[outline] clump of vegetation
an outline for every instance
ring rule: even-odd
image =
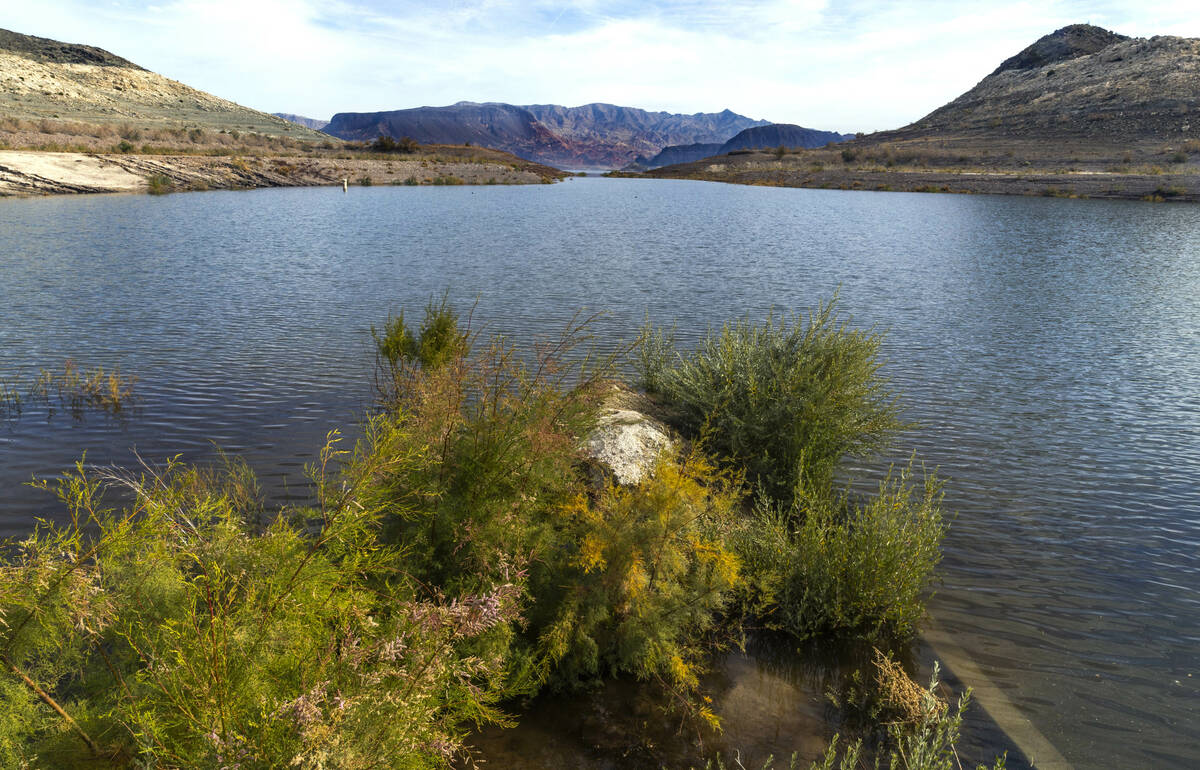
[[[770,623],[800,639],[824,634],[878,640],[904,640],[915,634],[924,611],[924,600],[941,557],[940,546],[946,528],[941,506],[941,485],[933,474],[914,481],[912,465],[883,479],[874,495],[855,501],[848,492],[831,495],[806,494],[787,508],[759,499],[753,522],[736,548],[753,572],[759,611]]]
[[[100,366],[90,369],[80,367],[75,361],[68,359],[60,371],[43,368],[28,389],[29,400],[48,403],[53,399],[63,408],[78,416],[87,408],[95,408],[110,414],[119,414],[136,400],[135,385],[138,379],[134,376],[122,375],[119,368],[108,371]],[[20,397],[15,388],[9,388],[12,403],[20,407]]]
[[[882,449],[903,426],[896,401],[879,375],[878,351],[883,337],[875,331],[852,330],[836,313],[835,302],[823,303],[805,319],[770,317],[761,325],[739,320],[706,337],[696,351],[686,355],[677,351],[665,332],[646,327],[638,364],[644,386],[678,411],[676,424],[687,433],[703,437],[711,452],[745,469],[749,484],[762,488],[773,500],[790,501],[795,493],[806,490],[821,492],[830,489],[838,463],[846,456],[867,456]]]
[[[419,328],[399,313],[373,329],[380,403],[352,452],[343,452],[332,435],[310,475],[315,493],[309,506],[268,511],[243,464],[206,472],[174,464],[136,476],[78,468],[54,488],[72,515],[67,526],[40,525],[30,538],[0,556],[0,661],[12,675],[0,680],[0,762],[70,765],[88,756],[118,765],[295,767],[445,766],[462,757],[462,737],[472,726],[506,722],[498,703],[547,688],[570,689],[620,674],[659,684],[692,719],[718,727],[699,682],[712,646],[747,617],[800,638],[819,634],[901,640],[916,628],[943,531],[939,484],[908,468],[887,477],[871,497],[836,491],[832,481],[842,456],[875,451],[898,426],[894,404],[877,375],[878,334],[852,331],[824,304],[805,320],[730,324],[689,355],[676,351],[668,333],[648,329],[640,347],[643,376],[692,441],[665,453],[642,482],[625,487],[591,477],[580,441],[595,426],[614,359],[587,355],[590,319],[576,319],[559,334],[520,350],[503,338],[481,340],[443,298],[428,302]],[[906,726],[892,737],[907,767],[935,768],[958,732],[956,717],[912,708],[919,699],[892,679],[877,689],[907,697]],[[105,505],[104,490],[115,485],[134,501],[119,510]]]
[[[743,563],[742,592],[748,612],[797,638],[825,635],[899,641],[915,634],[945,531],[939,484],[933,475],[918,480],[912,466],[884,478],[873,496],[857,497],[835,485],[844,458],[876,456],[902,427],[898,405],[879,373],[878,352],[882,339],[876,331],[851,330],[830,301],[802,319],[767,318],[760,326],[741,320],[710,334],[692,352],[677,351],[670,332],[646,326],[638,350],[638,365],[644,385],[673,413],[673,423],[731,468],[745,473],[748,486],[758,492],[747,526],[731,534],[729,541]]]
[[[364,495],[385,514],[382,525],[389,541],[407,545],[406,570],[421,582],[452,592],[473,591],[500,578],[518,584],[527,600],[526,625],[490,637],[487,648],[507,659],[513,692],[533,692],[543,686],[570,688],[621,672],[660,683],[700,718],[716,720],[701,700],[688,697],[698,687],[704,639],[733,597],[739,578],[738,557],[723,543],[743,522],[739,481],[696,453],[663,457],[655,473],[636,487],[594,486],[583,466],[579,440],[596,422],[600,382],[611,373],[608,360],[568,364],[572,350],[585,341],[586,321],[537,347],[526,364],[506,342],[496,339],[479,350],[444,300],[429,304],[419,333],[409,330],[402,316],[391,316],[382,330],[373,330],[387,411],[370,422],[361,457],[387,458],[387,473],[364,481]]]
[[[535,592],[544,608],[532,607],[530,618],[541,630],[538,646],[554,669],[554,682],[569,685],[605,674],[629,674],[663,683],[708,723],[716,726],[716,717],[705,704],[689,702],[685,695],[696,691],[706,651],[699,643],[728,606],[741,581],[740,560],[724,542],[743,525],[740,506],[742,495],[737,480],[724,476],[701,455],[663,457],[654,473],[636,487],[605,486],[593,501],[579,496],[562,510],[563,541]]]
[[[369,149],[376,152],[385,153],[413,154],[419,150],[419,144],[412,137],[404,136],[398,141],[389,136],[382,135],[369,145]]]
[[[886,734],[874,766],[891,770],[962,770],[962,765],[955,749],[961,733],[962,720],[970,701],[970,690],[963,694],[953,709],[939,695],[938,667],[936,662],[928,688],[920,688],[890,659],[877,652],[875,661],[877,692],[885,701],[884,707],[893,709],[900,716],[885,723]],[[850,743],[839,753],[839,737],[835,735],[822,758],[811,766],[813,770],[848,770],[865,766],[862,740]],[[1004,756],[995,759],[990,770],[1003,770],[1007,765]],[[978,765],[976,770],[989,770],[986,765]]]
[[[173,180],[169,177],[160,173],[151,174],[147,179],[147,192],[152,195],[161,195],[170,193],[175,190],[175,185]]]
[[[396,571],[397,551],[380,542],[373,512],[358,505],[354,491],[314,474],[320,494],[317,508],[281,513],[260,528],[260,509],[244,466],[209,475],[170,464],[165,470],[136,477],[85,474],[81,466],[56,487],[72,516],[66,527],[41,526],[5,559],[0,574],[0,660],[9,671],[0,705],[0,761],[13,768],[37,760],[64,767],[103,759],[117,765],[281,767],[443,765],[460,749],[464,724],[497,720],[499,664],[460,652],[462,643],[517,617],[512,586],[495,585],[476,595],[449,598],[420,589]],[[103,505],[103,485],[119,485],[135,495],[135,503],[119,513]],[[331,442],[321,455],[324,466],[337,454]]]

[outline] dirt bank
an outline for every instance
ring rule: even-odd
[[[460,157],[437,154],[421,156],[389,156],[377,158],[333,157],[254,157],[106,154],[56,152],[0,151],[0,196],[75,193],[148,192],[153,179],[155,191],[170,191],[297,186],[341,185],[344,179],[351,185],[422,184],[535,184],[555,181],[565,175],[558,170],[514,158]]]

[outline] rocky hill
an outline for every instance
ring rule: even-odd
[[[567,168],[619,168],[639,156],[652,156],[668,145],[723,142],[747,127],[767,124],[726,110],[719,113],[673,114],[598,103],[575,107],[462,102],[446,107],[424,107],[377,113],[338,113],[324,130],[342,139],[369,140],[379,136],[410,137],[422,143],[470,143],[505,150],[531,160]]]
[[[645,168],[657,168],[675,164],[691,162],[719,154],[723,143],[695,143],[683,145],[674,145],[663,148],[659,153],[649,159],[639,158],[634,162]]]
[[[1025,139],[1047,142],[1074,140],[1113,146],[1174,142],[1200,137],[1200,39],[1163,36],[1135,39],[1088,25],[1071,25],[1051,33],[1008,60],[968,92],[907,127],[871,137],[878,141],[931,137],[990,139]]]
[[[652,169],[680,163],[689,163],[713,156],[723,155],[738,150],[775,148],[781,146],[789,148],[814,148],[851,139],[854,135],[806,128],[792,124],[769,124],[745,129],[723,143],[715,144],[702,143],[668,146],[652,158],[638,158],[630,168]]]
[[[742,152],[649,170],[645,175],[762,185],[927,192],[955,192],[1182,201],[1200,201],[1200,39],[1159,36],[1140,40],[1088,25],[1072,25],[1050,33],[1003,62],[971,90],[909,126],[855,138],[835,146],[783,152]]]
[[[736,150],[773,148],[781,146],[789,148],[813,148],[854,138],[854,134],[842,134],[835,132],[812,129],[792,124],[771,124],[763,126],[749,128],[741,132],[723,144],[716,154],[726,154]]]
[[[0,30],[0,116],[9,122],[72,121],[93,126],[120,126],[134,129],[171,129],[252,132],[265,135],[303,139],[329,139],[312,131],[266,113],[253,110],[158,75],[102,49]]]

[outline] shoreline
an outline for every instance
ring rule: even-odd
[[[551,183],[567,176],[565,172],[511,156],[511,161],[482,155],[452,155],[434,151],[415,155],[385,155],[377,158],[294,155],[153,155],[15,150],[0,150],[0,198],[66,194],[163,192],[341,185],[344,179],[354,186],[387,185],[514,185]]]
[[[1200,202],[1200,176],[1193,174],[1146,174],[1090,171],[1062,172],[1009,170],[987,170],[957,171],[815,168],[803,169],[776,161],[744,162],[720,162],[716,158],[703,161],[641,172],[611,172],[608,176],[624,178],[686,179],[758,186],[903,192],[1018,195],[1032,197],[1084,198],[1122,200]]]

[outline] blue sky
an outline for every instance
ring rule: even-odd
[[[0,0],[0,28],[100,46],[164,75],[257,109],[327,118],[337,111],[370,111],[473,100],[576,105],[596,101],[675,112],[732,110],[753,117],[838,131],[868,131],[897,127],[919,118],[973,86],[1004,60],[1044,34],[1070,23],[1088,22],[1134,36],[1166,34],[1200,37],[1200,0],[994,2],[990,0],[930,0],[906,3],[877,0],[660,0],[656,2],[448,0],[442,3],[375,0]]]

